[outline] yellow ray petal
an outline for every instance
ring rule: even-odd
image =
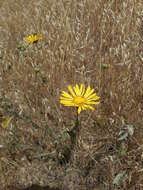
[[[99,98],[96,94],[97,93],[92,93],[94,94],[90,94],[87,98],[88,100],[94,98],[95,100],[96,97]]]
[[[73,107],[73,105],[62,104],[67,107]]]
[[[67,86],[68,89],[74,98],[76,96],[72,88],[72,86],[68,85],[70,86]]]
[[[76,84],[73,88],[75,92],[75,93],[78,97],[80,95],[79,92],[80,90],[78,85]]]
[[[78,109],[78,114],[80,114],[81,110],[81,106],[79,106]]]
[[[95,108],[92,106],[88,105],[84,105],[84,106],[87,110],[88,108],[92,110],[92,112]]]
[[[84,85],[82,83],[80,86],[79,92],[79,96],[83,96],[85,89]]]
[[[96,96],[92,98],[88,98],[87,101],[99,101],[100,97]]]
[[[85,86],[83,84],[83,87],[82,91],[81,96],[84,96],[85,90]]]
[[[82,107],[82,110],[86,110],[87,109],[84,104]]]
[[[65,105],[68,106],[73,106],[75,105],[71,102],[66,101],[62,100],[61,99],[60,103]]]
[[[64,98],[61,97],[60,100],[61,101],[74,102],[72,100]]]
[[[90,86],[88,86],[86,91],[84,95],[84,97],[86,97],[88,93],[89,93],[91,89],[90,90]]]
[[[95,108],[93,106],[89,106],[88,104],[88,108],[92,110],[93,112]]]
[[[61,99],[60,101],[61,103],[61,101],[64,102],[72,104],[71,103],[73,104],[73,102],[65,99]]]
[[[94,91],[94,89],[91,89],[89,85],[85,93],[84,97],[86,98],[91,95]]]
[[[62,96],[70,99],[73,99],[73,97],[66,92],[64,91],[62,91]]]
[[[96,105],[100,103],[100,102],[89,101],[85,104],[89,105],[93,105],[91,104]]]
[[[42,34],[41,33],[37,35],[37,39],[40,40],[42,39]]]

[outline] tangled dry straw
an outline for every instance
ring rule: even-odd
[[[10,126],[6,129],[0,127],[0,146],[0,183],[2,189],[19,188],[23,188],[35,184],[72,190],[83,189],[113,189],[116,185],[122,189],[141,189],[143,185],[142,177],[142,157],[143,129],[142,125],[143,111],[143,28],[143,24],[142,20],[143,12],[143,4],[142,0],[119,1],[115,0],[77,0],[30,0],[0,0],[0,102],[0,106],[2,117],[12,118]],[[59,102],[59,98],[63,89],[69,84],[83,84],[92,86],[102,99],[97,109],[93,112],[81,112],[79,119],[80,127],[80,131],[79,138],[68,164],[64,163],[65,153],[69,151],[71,144],[70,134],[74,125],[75,111],[72,109],[65,109]],[[35,43],[27,46],[26,41],[27,35],[34,34],[42,34],[42,39]]]

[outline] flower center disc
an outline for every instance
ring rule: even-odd
[[[74,99],[74,103],[78,105],[80,105],[84,103],[85,103],[85,98],[80,96],[76,96]]]

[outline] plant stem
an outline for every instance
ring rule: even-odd
[[[74,127],[67,133],[70,135],[71,140],[71,144],[67,149],[66,145],[63,153],[64,159],[60,160],[61,163],[68,163],[72,158],[73,153],[72,155],[73,151],[74,152],[79,136],[79,116],[77,111],[75,123]]]
[[[79,135],[79,116],[77,111],[76,114],[76,118],[75,125],[69,133],[69,134],[71,138],[71,144],[73,150],[75,146]]]

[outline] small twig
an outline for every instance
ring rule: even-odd
[[[56,151],[54,151],[50,153],[44,153],[38,154],[34,156],[33,155],[33,159],[40,159],[43,158],[41,159],[46,158],[53,158],[54,155],[56,155]]]

